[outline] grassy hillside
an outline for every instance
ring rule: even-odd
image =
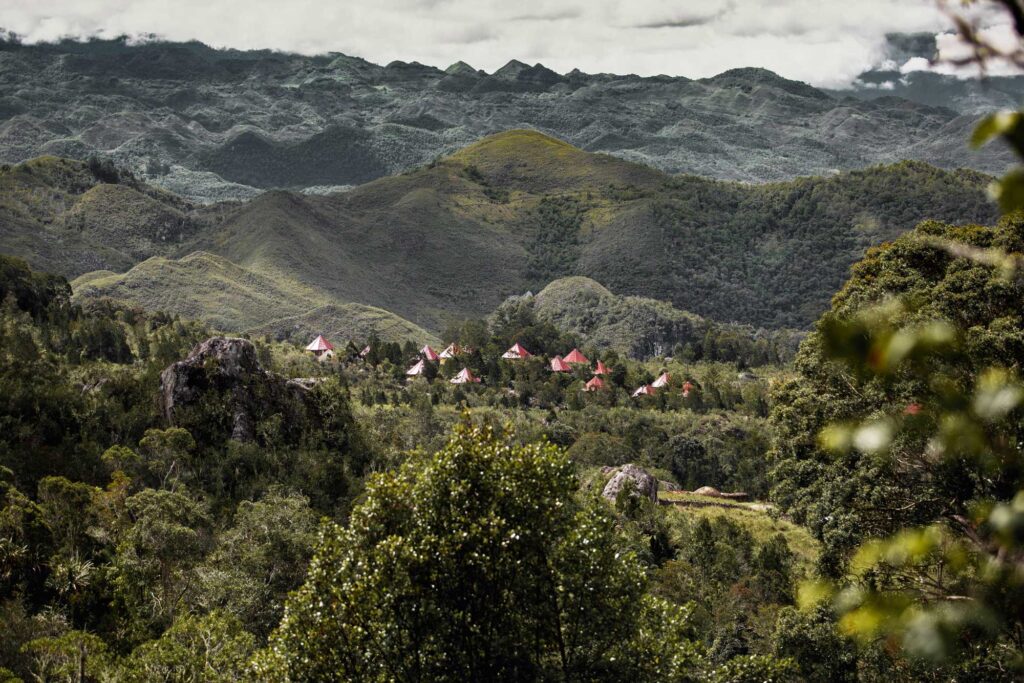
[[[21,164],[0,167],[0,251],[27,259],[36,268],[72,277],[90,271],[105,269],[122,271],[153,255],[171,253],[199,230],[202,223],[189,203],[172,194],[150,187],[119,171],[110,164],[82,162],[54,157],[41,157]]]
[[[802,335],[791,330],[769,331],[748,326],[716,322],[674,307],[669,303],[641,297],[617,295],[596,281],[582,276],[572,276],[553,281],[532,298],[513,298],[506,304],[526,303],[532,306],[536,316],[600,349],[611,348],[619,353],[638,358],[682,353],[691,358],[729,359],[754,356],[763,357],[766,362],[780,362],[792,356]]]
[[[94,272],[77,279],[71,284],[78,299],[108,299],[153,310],[160,310],[203,321],[216,329],[239,333],[243,332],[302,341],[321,333],[338,342],[354,339],[361,341],[374,332],[384,340],[401,342],[410,339],[418,343],[437,342],[437,337],[387,311],[357,304],[334,303],[324,294],[294,280],[263,275],[248,271],[219,256],[203,252],[196,252],[177,260],[155,257],[141,263],[125,273]]]
[[[35,201],[27,212],[21,189],[0,191],[0,205],[17,219],[0,222],[0,250],[23,255],[34,265],[74,276],[97,268],[121,272],[149,256],[180,257],[197,250],[217,254],[248,271],[273,280],[301,283],[336,303],[355,302],[392,311],[421,327],[436,330],[453,317],[481,317],[508,298],[567,276],[588,276],[621,295],[664,301],[705,318],[773,328],[806,327],[821,312],[846,277],[849,266],[872,245],[892,239],[928,217],[954,222],[988,222],[996,215],[984,192],[989,178],[973,171],[946,172],[916,161],[829,176],[755,186],[693,177],[676,177],[605,155],[588,153],[533,131],[514,130],[487,138],[451,156],[414,171],[374,181],[343,193],[318,197],[274,190],[247,202],[192,209],[140,184],[83,182],[74,192],[41,180],[37,194],[52,190],[63,199],[55,204]],[[266,311],[257,324],[309,311]],[[72,218],[84,226],[74,230],[65,227]]]
[[[352,303],[334,303],[317,307],[304,313],[272,321],[246,330],[253,335],[268,336],[277,339],[303,342],[321,333],[334,342],[349,340],[361,342],[375,335],[382,341],[403,343],[408,340],[418,345],[430,344],[440,348],[441,340],[436,335],[394,314],[380,308]]]

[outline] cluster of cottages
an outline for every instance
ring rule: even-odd
[[[438,362],[442,364],[458,358],[464,351],[459,345],[453,343],[439,353],[426,344],[419,352],[421,358],[404,373],[411,378],[423,376],[426,371],[426,362]],[[592,367],[590,360],[575,347],[571,352],[564,357],[556,355],[550,362],[550,371],[557,373],[569,373],[581,366]],[[604,390],[606,386],[605,380],[609,374],[609,370],[602,361],[598,360],[596,367],[592,368],[592,377],[582,389],[589,392]],[[632,397],[653,396],[660,390],[668,387],[671,379],[669,373],[665,372],[652,382],[639,387],[632,393]],[[325,360],[334,356],[334,347],[323,335],[319,336],[305,348],[319,360]],[[500,357],[510,361],[523,360],[534,355],[517,342]],[[448,382],[456,385],[481,383],[481,379],[475,376],[469,368],[465,367]],[[686,381],[682,387],[684,397],[688,397],[693,388],[692,382]],[[360,353],[360,357],[366,357],[370,352],[370,347],[366,346]]]

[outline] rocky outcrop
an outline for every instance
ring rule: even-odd
[[[258,422],[270,416],[280,415],[286,426],[293,427],[303,424],[308,390],[303,384],[285,379],[263,369],[259,362],[254,345],[244,338],[213,337],[196,346],[185,360],[174,363],[161,373],[160,406],[165,420],[171,425],[200,428],[213,424],[225,426],[230,431],[230,439],[246,442],[256,440]]]
[[[616,469],[602,491],[602,495],[609,500],[615,501],[622,490],[627,487],[631,487],[633,494],[649,499],[653,502],[657,502],[658,488],[658,480],[643,469],[633,464],[626,464]]]
[[[748,494],[744,492],[735,492],[727,493],[710,486],[703,486],[693,491],[693,494],[707,497],[741,501],[745,500],[749,498]]]

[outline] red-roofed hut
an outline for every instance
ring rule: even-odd
[[[571,370],[570,366],[559,356],[555,356],[551,361],[550,368],[552,372],[570,372]]]
[[[529,352],[517,342],[504,353],[500,358],[512,360],[524,359],[533,355]]]
[[[312,352],[315,357],[319,360],[324,360],[334,355],[334,346],[322,335],[318,335],[306,348],[306,350]]]
[[[421,376],[425,373],[425,362],[421,359],[413,366],[407,370],[405,374],[412,377]]]
[[[450,381],[450,383],[455,384],[480,383],[481,379],[474,376],[468,368],[464,368],[454,377]]]
[[[454,359],[462,354],[462,349],[458,344],[452,343],[441,352],[439,356],[441,363],[444,363],[448,360]]]
[[[592,391],[603,390],[605,387],[604,381],[598,376],[594,376],[591,380],[588,381],[584,387],[584,391]]]
[[[637,389],[632,393],[632,397],[647,396],[652,396],[656,394],[656,390],[653,386],[649,384],[645,384]]]
[[[601,375],[606,376],[610,374],[610,372],[606,365],[602,361],[598,360],[596,368],[594,372],[595,375]]]
[[[564,357],[564,361],[569,364],[585,364],[589,366],[590,362],[578,349],[574,348],[569,354]]]
[[[425,345],[419,352],[423,357],[425,359],[431,361],[439,361],[439,356],[429,345]]]

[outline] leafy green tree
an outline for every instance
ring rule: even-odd
[[[578,501],[572,467],[565,455],[552,445],[518,446],[509,434],[461,423],[450,442],[434,456],[415,456],[396,472],[374,476],[362,503],[354,509],[348,528],[325,525],[305,585],[289,599],[284,619],[256,664],[261,676],[309,680],[518,680],[554,678],[565,680],[651,680],[654,673],[677,679],[693,661],[682,634],[686,625],[678,614],[644,597],[644,574],[633,556],[622,553],[613,518],[600,501]],[[647,628],[666,634],[663,647],[649,639]]]
[[[1019,445],[1024,437],[1020,411],[1024,389],[1014,370],[1024,356],[1020,267],[1024,222],[1011,216],[994,229],[923,224],[912,234],[870,253],[802,348],[798,364],[802,381],[784,387],[776,419],[781,436],[776,497],[820,534],[825,544],[826,569],[837,581],[804,585],[801,602],[810,607],[831,596],[840,629],[869,649],[879,641],[908,657],[897,665],[911,676],[942,680],[1014,680],[1024,671],[1021,642],[1024,583],[1020,578],[1024,475]]]
[[[834,613],[822,607],[806,613],[792,607],[781,610],[777,618],[771,641],[771,650],[776,656],[792,658],[798,668],[801,676],[810,683],[853,683],[858,680],[858,658],[854,643],[838,631]]]
[[[196,448],[195,440],[187,430],[179,427],[173,427],[166,429],[148,429],[139,444],[140,450],[144,456],[144,462],[151,475],[161,488],[166,488],[181,478],[191,475],[189,454]]]
[[[105,643],[96,635],[80,631],[69,631],[59,636],[44,637],[26,643],[22,649],[31,662],[32,674],[36,681],[78,683],[95,679],[97,675],[106,670],[108,663]]]
[[[962,395],[988,367],[1015,367],[1024,356],[1024,310],[1018,281],[1006,278],[1002,266],[965,256],[994,249],[1007,254],[1024,253],[1024,218],[1010,216],[994,228],[924,223],[911,233],[871,251],[853,270],[853,277],[834,298],[833,310],[826,314],[802,346],[796,362],[798,377],[779,386],[774,394],[773,498],[823,541],[822,568],[829,574],[839,574],[855,548],[866,537],[884,536],[902,528],[967,515],[967,501],[987,495],[1009,498],[1015,491],[1015,468],[987,472],[979,460],[931,458],[926,447],[933,420],[926,409],[900,439],[900,458],[866,457],[854,448],[832,453],[822,448],[817,435],[829,424],[863,420],[870,415],[906,417],[949,395]],[[870,347],[870,328],[877,328],[879,348]],[[891,355],[864,360],[867,352]],[[925,353],[941,345],[944,353]]]
[[[140,635],[157,632],[173,623],[176,613],[197,586],[196,566],[209,546],[209,519],[204,506],[180,492],[146,489],[128,498],[126,504],[130,522],[119,541],[113,565],[115,592],[127,609],[133,624]]]
[[[233,617],[216,611],[203,616],[186,615],[178,618],[171,627],[158,638],[140,645],[116,666],[114,679],[131,683],[147,683],[151,681],[225,683],[246,679],[249,660],[255,648],[255,638],[243,629],[241,623]]]
[[[200,570],[203,588],[197,599],[206,606],[215,606],[240,621],[249,631],[264,639],[280,620],[286,595],[301,585],[316,539],[317,515],[312,511],[307,498],[275,491],[256,502],[242,501],[235,512],[233,526],[219,537],[217,546]]]

